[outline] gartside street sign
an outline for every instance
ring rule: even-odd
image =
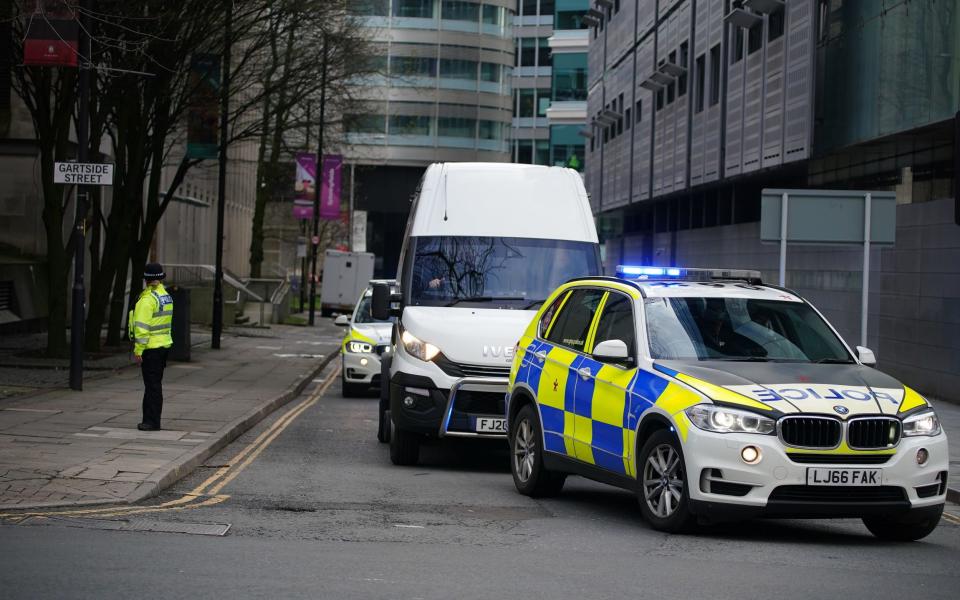
[[[54,183],[112,186],[113,182],[114,164],[108,164],[63,162],[55,162]]]

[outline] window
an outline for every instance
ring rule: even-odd
[[[549,45],[548,38],[538,38],[539,53],[538,62],[538,66],[551,66],[553,62],[552,59],[552,50]]]
[[[743,30],[741,27],[735,26],[733,31],[731,44],[732,46],[730,54],[730,63],[731,65],[736,63],[742,59],[744,55],[744,41]]]
[[[635,118],[637,123],[640,123],[642,120],[642,100],[637,100],[635,107]]]
[[[523,118],[529,118],[534,116],[535,96],[535,89],[518,89],[517,93],[519,100],[519,106],[517,116]]]
[[[476,61],[456,59],[440,59],[440,76],[445,78],[456,79],[476,80],[477,76],[477,65]]]
[[[563,304],[563,300],[569,295],[569,291],[559,295],[558,297],[543,314],[539,323],[538,330],[539,337],[544,337],[549,330],[550,325],[559,308]]]
[[[675,81],[671,81],[668,85],[666,95],[667,93],[666,103],[669,105],[674,101],[675,97],[676,88],[675,87]],[[676,57],[677,59],[676,51],[674,51],[668,54],[668,63],[676,64]]]
[[[497,121],[483,120],[479,120],[479,138],[485,140],[503,140],[503,124]]]
[[[710,100],[709,105],[714,106],[720,102],[720,82],[721,60],[721,46],[718,44],[710,49]]]
[[[393,0],[393,16],[404,17],[427,18],[432,19],[434,16],[433,12],[434,4],[433,0]]]
[[[785,15],[784,10],[781,8],[769,14],[768,21],[768,41],[772,41],[782,36],[784,32],[785,22]]]
[[[535,66],[536,62],[536,46],[537,42],[536,38],[521,38],[519,41],[520,48],[518,53],[519,57],[519,66]]]
[[[499,83],[501,70],[500,65],[493,63],[482,62],[481,65],[480,76],[482,81],[497,83]]]
[[[561,3],[561,7],[556,11],[554,25],[554,30],[573,30],[586,29],[587,25],[583,20],[585,9],[580,8],[570,10],[563,6],[569,2]]]
[[[389,118],[389,130],[392,135],[416,135],[427,136],[431,135],[431,126],[432,118],[428,116],[419,116],[391,115]]]
[[[684,69],[684,73],[679,76],[677,81],[678,89],[678,97],[684,96],[687,92],[687,69],[689,69],[688,42],[683,42],[680,46],[679,61],[680,59],[679,65]]]
[[[554,343],[565,346],[577,351],[583,351],[588,331],[600,300],[605,292],[594,289],[576,289],[571,292],[567,301],[559,312],[551,329],[546,339]]]
[[[351,8],[354,14],[365,16],[385,16],[389,15],[389,10],[390,0],[360,0],[352,5]]]
[[[632,116],[631,109],[627,108],[623,119],[624,121],[624,128],[629,131],[632,121]]]
[[[748,34],[748,54],[752,54],[762,48],[763,36],[763,25],[762,22],[750,28]]]
[[[702,112],[704,108],[705,80],[705,55],[700,55],[695,62],[695,112],[698,113]]]
[[[344,117],[347,133],[358,133],[367,134],[386,133],[386,119],[384,114],[349,114]]]
[[[503,21],[504,10],[503,8],[491,5],[483,5],[482,10],[482,23],[493,25],[501,25]]]
[[[520,8],[523,16],[533,16],[537,15],[537,0],[521,0],[520,5]]]
[[[524,164],[533,164],[533,140],[519,140],[517,146],[517,163]]]
[[[587,97],[587,53],[562,53],[554,57],[552,73],[553,77],[553,89],[552,100],[557,101],[585,101]]]
[[[473,2],[469,2],[460,0],[443,0],[441,7],[441,19],[477,22],[479,18],[480,5]]]
[[[540,0],[540,14],[545,16],[549,16],[554,14],[555,8],[555,0]],[[562,3],[565,0],[561,0]]]
[[[424,77],[436,77],[436,59],[427,57],[390,56],[390,70],[393,75],[411,77],[417,76]]]
[[[623,93],[619,94],[617,102],[614,109],[619,115],[618,117],[616,126],[617,130],[617,136],[623,133],[624,118],[623,109]]]
[[[475,138],[476,120],[474,119],[451,117],[439,117],[437,126],[438,136],[446,137]]]
[[[615,292],[610,292],[602,313],[599,319],[594,341],[594,349],[600,342],[617,339],[622,341],[626,344],[628,351],[628,356],[636,357],[635,323],[632,308],[632,300],[626,296]]]
[[[550,158],[550,144],[549,140],[538,140],[535,142],[534,155],[534,164],[541,165],[548,165]]]
[[[539,89],[536,91],[537,95],[537,111],[536,116],[545,118],[547,109],[551,106],[551,97],[552,93],[551,89]]]
[[[656,110],[659,111],[663,109],[664,105],[665,96],[665,92],[663,88],[660,88],[656,93]]]

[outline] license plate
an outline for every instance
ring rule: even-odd
[[[475,429],[478,432],[493,433],[506,433],[507,425],[507,420],[503,418],[477,417],[475,424]]]
[[[807,469],[806,485],[817,486],[880,486],[882,479],[882,469],[830,468],[812,468]]]

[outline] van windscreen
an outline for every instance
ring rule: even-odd
[[[487,308],[533,309],[540,305],[556,287],[572,278],[599,274],[600,268],[597,245],[589,242],[519,238],[456,236],[415,237],[415,250],[410,283],[410,303],[414,305],[435,306],[473,306]]]

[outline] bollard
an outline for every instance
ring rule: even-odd
[[[177,361],[187,362],[191,361],[190,289],[178,286],[174,286],[170,291],[174,304],[172,320],[172,332],[173,344],[170,359]]]

